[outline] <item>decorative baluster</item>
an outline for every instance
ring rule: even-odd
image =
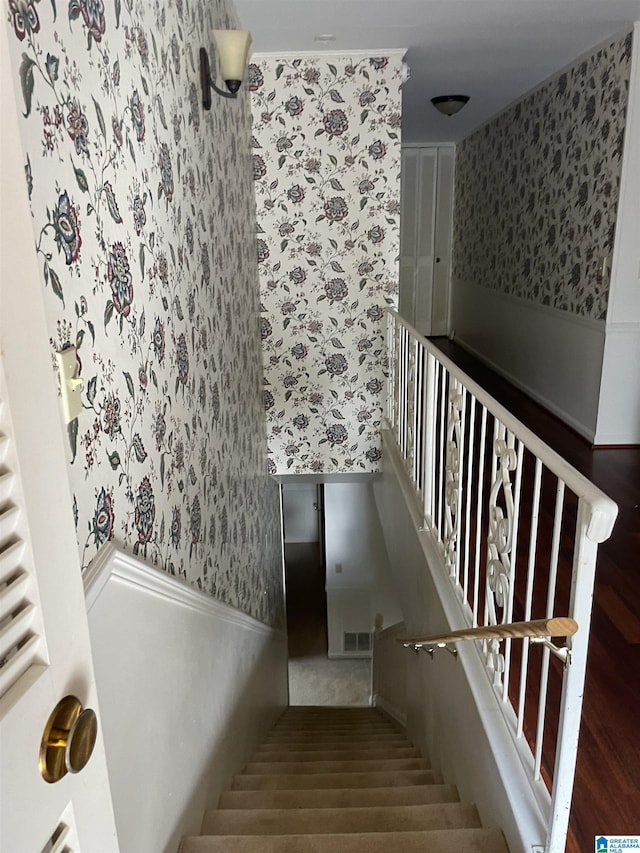
[[[494,444],[495,472],[489,495],[489,527],[487,537],[488,550],[486,580],[486,624],[501,624],[507,620],[508,609],[513,581],[512,548],[514,536],[514,505],[511,475],[517,469],[518,457],[513,445],[513,434],[506,435],[506,430],[502,424],[497,423]],[[494,648],[489,647],[486,651],[486,664],[496,687],[502,683],[502,673],[504,669],[504,657]],[[499,503],[501,498],[505,508]]]
[[[513,518],[511,526],[512,538],[510,546],[511,562],[511,581],[509,589],[509,593],[503,618],[507,622],[513,622],[513,605],[516,583],[517,561],[517,545],[519,524],[524,446],[523,441],[516,441],[514,434],[508,431],[508,445],[516,450],[517,456],[515,475]],[[509,699],[508,693],[510,673],[512,640],[506,639],[504,649],[505,667],[503,683],[503,701],[508,703]]]
[[[464,403],[464,388],[456,378],[450,378],[447,415],[446,438],[445,508],[445,521],[444,552],[445,564],[451,576],[455,577],[456,573],[458,556],[458,545],[460,522],[460,481],[462,462],[462,414]]]

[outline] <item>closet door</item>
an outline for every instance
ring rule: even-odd
[[[415,297],[414,301],[413,324],[418,332],[423,335],[432,335],[432,317],[434,262],[434,250],[438,164],[438,148],[419,149],[418,194],[418,201],[416,217],[417,223]]]
[[[451,241],[453,202],[454,147],[441,145],[438,149],[438,170],[434,240],[433,294],[432,299],[431,335],[447,335],[449,330],[448,325],[450,283]]]

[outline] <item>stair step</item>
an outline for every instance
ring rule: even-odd
[[[296,726],[316,726],[320,727],[331,726],[380,726],[393,725],[392,719],[379,716],[337,716],[329,715],[325,716],[317,715],[300,715],[296,716],[281,716],[278,720],[275,725],[280,726],[291,725]]]
[[[298,742],[317,743],[330,741],[335,742],[348,742],[377,740],[384,741],[393,740],[406,737],[403,731],[394,730],[382,733],[358,732],[321,733],[312,731],[284,732],[277,734],[271,734],[264,741],[265,744],[271,743]]]
[[[304,715],[330,716],[332,717],[345,716],[349,716],[353,717],[358,716],[381,717],[385,716],[378,708],[367,706],[346,706],[308,705],[291,705],[284,710],[281,716],[284,717]]]
[[[279,762],[254,762],[247,764],[243,772],[245,775],[288,774],[302,774],[340,773],[415,770],[424,770],[429,769],[429,763],[424,759],[416,758],[400,759],[364,760],[351,761],[345,760],[319,761]]]
[[[282,790],[341,788],[390,787],[416,785],[442,784],[442,779],[439,773],[431,770],[406,770],[402,771],[391,771],[297,774],[241,774],[233,778],[231,790]]]
[[[258,809],[347,808],[373,806],[415,805],[441,802],[458,802],[458,794],[455,786],[439,784],[388,787],[320,789],[298,790],[241,790],[224,791],[220,796],[218,807],[226,809]]]
[[[285,750],[278,750],[266,752],[262,750],[256,751],[251,758],[251,763],[302,762],[375,760],[420,758],[420,751],[414,747],[382,748],[374,748],[362,749],[358,748],[348,749],[332,749],[311,751]]]
[[[414,748],[407,738],[398,737],[391,739],[381,739],[357,741],[353,739],[346,739],[342,741],[314,742],[282,741],[271,742],[267,741],[258,746],[254,754],[263,753],[270,753],[291,751],[296,752],[311,752],[331,750],[349,751],[355,749],[360,750],[401,749]]]
[[[213,809],[206,812],[201,831],[202,835],[301,835],[339,833],[384,832],[469,828],[481,827],[476,807],[465,803],[445,803],[440,804],[375,807],[281,809]]]
[[[508,853],[502,833],[494,829],[458,829],[448,830],[346,834],[332,834],[315,836],[295,835],[256,837],[248,836],[202,836],[185,838],[181,845],[179,853],[301,853],[400,853],[498,853]]]
[[[325,713],[309,713],[293,715],[282,714],[276,722],[276,725],[293,724],[336,725],[383,725],[392,723],[392,718],[376,713],[347,714],[337,714],[331,713],[331,708]]]
[[[272,730],[274,735],[281,734],[295,734],[307,732],[311,732],[315,734],[337,734],[350,735],[354,733],[367,733],[375,737],[379,734],[392,733],[396,733],[399,731],[398,727],[385,723],[372,723],[329,725],[311,725],[287,723],[277,724]]]
[[[284,718],[304,716],[339,718],[345,717],[352,718],[358,717],[379,718],[385,718],[385,716],[379,709],[366,706],[353,707],[351,706],[307,706],[300,705],[298,706],[289,706],[281,715],[280,719]]]

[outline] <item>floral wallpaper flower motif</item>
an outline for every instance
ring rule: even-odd
[[[250,114],[246,91],[234,103],[216,99],[211,113],[201,114],[196,56],[215,26],[234,24],[225,0],[151,0],[142,4],[127,0],[5,0],[25,157],[25,172],[52,346],[76,345],[84,383],[82,415],[69,425],[69,468],[79,549],[83,566],[111,539],[192,585],[272,625],[283,625],[278,487],[266,473],[264,409],[262,405],[258,275],[255,254],[255,202],[251,169]]]
[[[270,471],[282,473],[360,472],[378,470],[385,366],[384,307],[397,305],[398,282],[401,100],[399,91],[401,55],[385,57],[338,56],[286,59],[261,58],[250,66],[249,84],[252,94],[253,130],[253,176],[256,188],[258,227],[257,252],[260,272],[262,309],[261,330],[265,376],[264,405],[267,416]]]
[[[606,317],[608,281],[598,273],[602,257],[610,257],[613,246],[620,179],[630,68],[631,38],[629,34],[592,53],[535,90],[462,142],[457,149],[453,266],[453,279],[462,280],[571,313],[601,321]]]

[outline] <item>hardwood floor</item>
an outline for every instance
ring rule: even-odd
[[[322,561],[319,543],[285,543],[285,557],[288,648],[289,658],[293,659],[327,654],[327,620],[325,582],[325,571]]]
[[[640,447],[594,449],[577,433],[459,346],[442,337],[432,341],[452,360],[576,468],[591,479],[619,505],[619,515],[611,538],[600,547],[599,552],[578,761],[570,822],[571,836],[566,848],[569,853],[591,853],[596,835],[640,834]]]

